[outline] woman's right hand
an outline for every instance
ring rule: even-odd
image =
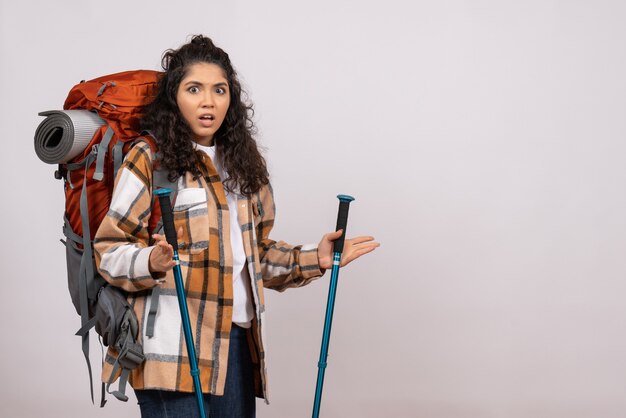
[[[155,243],[149,257],[149,270],[151,273],[166,272],[172,269],[176,264],[173,258],[173,247],[167,243],[166,236],[158,234],[153,234],[152,237],[154,239]],[[182,238],[182,227],[180,227],[177,232],[178,238]]]

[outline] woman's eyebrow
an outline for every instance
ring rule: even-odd
[[[192,80],[185,82],[183,85],[185,86],[193,84],[198,85],[205,85],[202,82],[194,80]],[[229,83],[225,82],[221,82],[220,80],[220,82],[214,84],[210,84],[213,86],[222,87],[227,87]],[[209,84],[211,83],[206,83]]]

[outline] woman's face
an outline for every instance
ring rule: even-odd
[[[230,103],[230,93],[227,80],[221,67],[215,64],[205,63],[196,63],[189,67],[187,73],[181,81],[177,93],[176,100],[179,108],[185,120],[193,132],[193,140],[202,145],[213,145],[213,138],[215,133],[220,127],[223,122]]]

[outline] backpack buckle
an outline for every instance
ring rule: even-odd
[[[67,171],[60,163],[57,170],[55,170],[54,175],[55,179],[59,180],[66,179],[67,173]]]
[[[139,344],[130,342],[125,344],[118,356],[118,361],[120,365],[124,368],[131,370],[142,364],[145,359],[142,346]]]

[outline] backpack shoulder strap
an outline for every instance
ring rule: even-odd
[[[137,143],[144,142],[151,146],[153,166],[157,168],[153,170],[152,189],[168,188],[172,191],[171,198],[173,206],[176,200],[178,185],[178,181],[170,181],[169,176],[169,171],[160,167],[158,163],[161,157],[152,145],[157,143],[149,132],[145,132],[146,136],[137,139]],[[150,293],[150,307],[148,314],[146,325],[146,336],[150,338],[154,336],[155,321],[158,310],[160,291],[160,287],[154,287]],[[154,233],[159,233],[162,229],[162,224],[160,206],[157,198],[153,198],[151,215],[149,220],[150,236]]]

